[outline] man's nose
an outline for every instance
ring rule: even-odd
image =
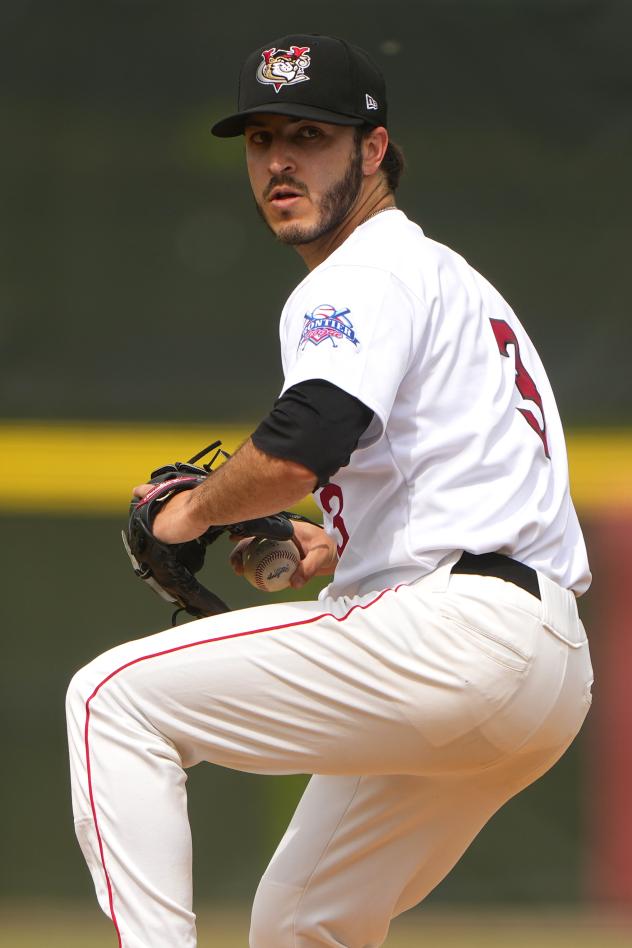
[[[271,150],[269,157],[269,163],[268,167],[271,175],[292,174],[296,171],[296,163],[290,151],[284,145],[279,145]]]

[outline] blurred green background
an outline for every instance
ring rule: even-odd
[[[273,6],[245,0],[231,8],[197,0],[56,0],[3,0],[0,4],[0,419],[208,423],[209,441],[219,423],[257,423],[281,386],[276,324],[283,301],[304,272],[298,255],[275,244],[255,215],[242,161],[242,142],[213,140],[208,127],[234,106],[239,65],[251,48],[293,30],[338,34],[368,49],[388,76],[392,137],[403,146],[409,165],[397,200],[429,235],[454,247],[501,290],[525,323],[550,373],[564,421],[570,428],[624,426],[631,424],[629,275],[632,145],[632,4],[623,0],[389,0],[389,4],[343,0]],[[63,692],[74,669],[116,642],[153,632],[169,623],[169,612],[134,582],[120,549],[121,518],[99,515],[33,516],[16,507],[0,517],[3,639],[0,691],[5,767],[0,789],[0,831],[5,848],[0,897],[92,898],[92,888],[72,832],[63,719]],[[499,813],[430,901],[437,903],[576,903],[585,893],[591,722],[558,767]],[[302,788],[303,778],[261,778],[201,765],[189,778],[198,897],[226,902],[250,896]],[[216,585],[234,606],[263,600],[229,573],[223,547],[211,556]],[[46,477],[47,458],[2,457],[4,479],[36,465]],[[587,623],[598,621],[598,563],[596,589],[583,606]],[[90,477],[88,457],[85,471],[68,470],[68,478]]]
[[[106,0],[97,4],[80,0],[4,0],[0,6],[0,103],[2,206],[2,412],[9,417],[78,417],[253,420],[266,410],[280,383],[276,323],[282,303],[304,271],[297,254],[276,245],[256,216],[243,167],[241,139],[221,141],[208,134],[212,121],[234,109],[240,62],[251,48],[293,29],[341,34],[370,50],[388,77],[392,136],[404,147],[409,163],[399,203],[431,236],[454,247],[498,286],[526,323],[553,378],[563,416],[568,424],[629,422],[624,396],[630,373],[615,372],[619,350],[630,341],[628,271],[632,152],[631,67],[632,4],[623,0],[442,0],[423,2],[339,0],[276,6],[245,0],[230,7],[193,0]]]

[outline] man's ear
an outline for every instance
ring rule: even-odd
[[[363,137],[362,142],[363,171],[365,176],[370,176],[374,174],[378,171],[387,149],[389,140],[388,133],[385,127],[380,126],[372,129]]]

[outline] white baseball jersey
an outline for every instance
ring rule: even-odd
[[[197,940],[193,908],[191,834],[187,818],[185,769],[203,761],[249,773],[314,775],[256,891],[249,941],[252,948],[296,948],[309,945],[383,945],[391,919],[425,898],[455,864],[493,813],[555,763],[579,730],[590,705],[592,671],[587,641],[573,594],[558,584],[584,589],[589,580],[583,544],[569,496],[562,432],[546,377],[522,327],[498,294],[457,255],[425,238],[400,212],[388,211],[365,223],[295,291],[284,312],[282,331],[287,385],[322,377],[361,399],[376,415],[349,464],[318,492],[341,556],[329,599],[277,603],[212,616],[110,649],[75,674],[68,690],[67,709],[75,827],[101,906],[115,925],[119,948],[195,948]],[[497,577],[450,573],[461,549],[505,552],[540,569],[539,597]],[[337,593],[383,586],[351,599]]]
[[[563,432],[553,393],[538,355],[514,312],[500,294],[457,253],[430,239],[398,209],[380,213],[356,229],[344,243],[298,285],[283,309],[280,331],[285,380],[283,390],[308,379],[324,379],[359,399],[375,413],[352,458],[317,494],[327,531],[336,538],[340,560],[328,595],[351,595],[411,580],[432,571],[446,555],[456,550],[503,553],[531,566],[579,596],[591,582],[584,542],[569,492],[567,460]]]

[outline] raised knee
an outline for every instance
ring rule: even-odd
[[[90,695],[87,671],[90,666],[86,666],[75,673],[72,678],[68,686],[66,696],[66,712],[69,717],[78,706],[84,707]]]
[[[66,696],[66,713],[69,720],[75,717],[84,717],[89,701],[104,676],[99,657],[78,670],[73,676],[68,686]]]

